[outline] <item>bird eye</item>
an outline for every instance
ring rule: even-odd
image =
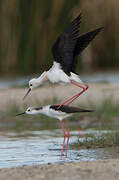
[[[28,109],[28,112],[30,112],[30,109]]]
[[[32,84],[29,85],[32,86]]]

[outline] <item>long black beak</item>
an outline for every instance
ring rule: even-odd
[[[30,93],[31,89],[30,87],[27,92],[23,98],[23,101],[29,93]]]
[[[27,113],[25,112],[15,115],[17,116],[22,115]]]

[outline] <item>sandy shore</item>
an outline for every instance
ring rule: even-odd
[[[7,180],[5,179],[14,180],[112,180],[119,179],[119,159],[114,159],[116,160],[107,160],[88,162],[70,163],[66,163],[50,165],[30,166],[26,166],[22,167],[5,169],[0,169],[0,180]]]
[[[76,87],[73,85],[69,85],[63,86],[59,85],[55,85],[53,86],[44,86],[37,89],[34,89],[28,97],[23,101],[23,99],[22,99],[25,94],[27,90],[27,88],[12,88],[8,89],[0,90],[0,98],[1,100],[0,105],[0,109],[2,109],[8,104],[12,104],[10,103],[15,102],[20,105],[23,106],[23,104],[30,106],[33,106],[37,104],[35,103],[40,101],[43,106],[43,100],[51,100],[51,104],[52,102],[53,97],[57,97],[59,100],[59,102],[61,102],[74,95],[79,92],[80,88]],[[87,92],[81,95],[80,98],[77,99],[74,104],[77,103],[85,103],[85,104],[89,101],[94,102],[92,103],[97,104],[101,102],[106,98],[112,98],[114,102],[119,102],[119,95],[118,91],[119,87],[119,84],[114,83],[112,84],[103,84],[99,83],[101,84],[89,84],[90,87]]]

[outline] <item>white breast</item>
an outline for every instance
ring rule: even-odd
[[[42,112],[43,114],[48,116],[51,117],[56,118],[60,120],[64,119],[65,118],[70,116],[72,114],[66,114],[65,112],[57,111],[54,110],[50,108],[50,105],[43,107]]]
[[[48,79],[53,83],[62,82],[66,83],[70,83],[69,75],[68,77],[66,74],[66,72],[65,74],[61,68],[60,64],[56,62],[54,62],[52,67],[51,68],[47,73],[48,75]]]

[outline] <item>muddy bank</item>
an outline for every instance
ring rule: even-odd
[[[8,179],[11,180],[36,180],[53,180],[51,179],[59,180],[63,179],[64,180],[102,180],[106,179],[110,180],[117,179],[119,178],[119,159],[115,159],[111,160],[107,160],[88,162],[70,163],[66,163],[50,165],[30,166],[26,166],[22,167],[5,169],[0,169],[0,180]]]
[[[59,99],[59,102],[63,101],[79,92],[80,88],[76,87],[72,85],[67,85],[63,86],[59,85],[53,85],[51,86],[44,86],[37,89],[34,89],[28,97],[23,101],[23,97],[25,94],[27,90],[27,88],[12,88],[1,90],[0,91],[0,98],[1,100],[0,105],[0,109],[3,109],[5,106],[15,102],[20,105],[23,106],[23,104],[28,104],[26,105],[30,106],[36,105],[36,102],[41,102],[43,105],[43,101],[46,100],[51,100],[51,104],[52,102],[53,97],[55,97]],[[90,89],[89,87],[88,91],[81,95],[80,100],[79,98],[75,101],[75,105],[77,103],[85,103],[89,101],[96,103],[94,104],[101,103],[104,99],[105,98],[113,98],[111,99],[115,102],[118,102],[119,100],[119,95],[118,91],[119,87],[119,84],[115,83],[111,84],[104,84],[98,83],[100,84],[89,84]]]

